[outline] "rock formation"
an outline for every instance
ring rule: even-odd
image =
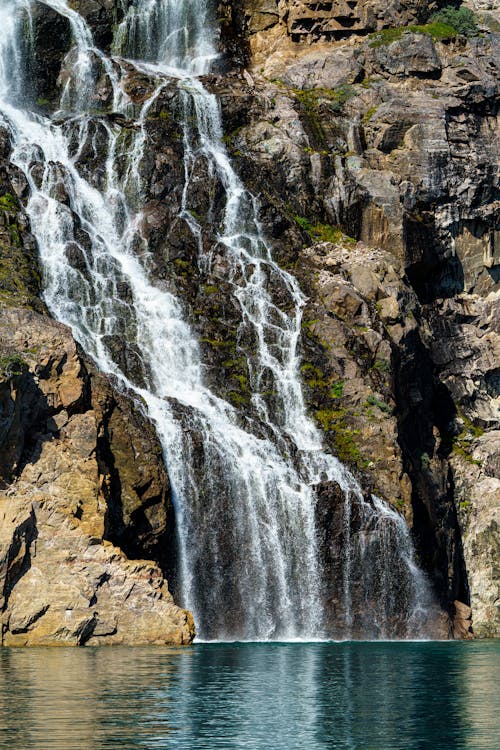
[[[500,499],[498,251],[498,28],[489,3],[477,3],[482,34],[468,38],[426,25],[432,13],[446,3],[415,0],[315,3],[304,0],[223,0],[219,5],[222,59],[205,84],[219,96],[228,146],[239,173],[260,201],[260,219],[279,263],[296,275],[308,298],[302,335],[302,373],[308,406],[332,451],[358,475],[364,487],[403,512],[412,531],[419,559],[431,579],[456,637],[469,637],[471,610],[475,635],[498,636],[500,627],[498,566]],[[0,598],[4,644],[189,642],[194,634],[191,616],[174,605],[163,575],[170,569],[174,533],[169,484],[152,426],[135,403],[88,362],[66,329],[49,318],[43,306],[35,244],[22,208],[27,186],[10,165],[7,133],[0,131],[0,477]],[[178,88],[166,86],[147,114],[148,155],[140,169],[148,191],[143,230],[148,239],[155,276],[186,299],[207,361],[207,378],[217,393],[241,410],[242,420],[251,416],[249,364],[235,348],[241,314],[231,300],[222,257],[215,258],[208,272],[197,264],[198,245],[179,216],[183,180],[182,144],[176,124]],[[64,59],[69,49],[68,24],[44,5],[36,4],[34,85],[41,110],[50,111],[64,76]],[[189,187],[197,218],[213,238],[220,213],[217,182],[201,171]],[[85,16],[101,48],[108,48],[119,7],[109,1],[75,0],[71,4]],[[142,101],[152,82],[131,67],[125,86],[132,99]],[[98,175],[104,154],[82,153],[80,167]],[[126,370],[138,367],[134,354],[117,344],[116,355]],[[58,34],[46,35],[47,25],[57,23]],[[130,122],[116,121],[126,135]],[[106,102],[106,84],[96,96]]]
[[[404,509],[412,526],[422,558],[446,601],[472,602],[476,635],[492,635],[498,632],[498,525],[500,488],[498,472],[498,366],[500,347],[498,332],[498,152],[494,134],[498,128],[498,37],[487,31],[496,25],[486,17],[482,36],[448,38],[431,26],[374,30],[428,20],[430,8],[418,3],[390,4],[390,12],[401,6],[407,15],[395,23],[386,14],[378,24],[375,3],[288,3],[250,3],[244,20],[249,38],[253,107],[228,136],[243,173],[254,176],[254,190],[265,175],[265,197],[318,243],[290,259],[309,295],[304,371],[312,407],[339,455],[363,472],[377,493]],[[339,33],[339,6],[363,6],[366,15]],[[333,225],[358,241],[339,236],[336,243],[327,242]],[[308,353],[309,340],[323,347],[323,356]],[[227,103],[228,129],[235,115]],[[324,397],[333,382],[335,399]]]
[[[23,188],[20,174],[6,165],[9,153],[5,149],[1,177],[3,195],[0,199],[1,307],[0,346],[0,602],[3,645],[189,644],[194,636],[193,616],[175,606],[161,567],[165,568],[172,535],[170,485],[163,463],[161,449],[150,422],[141,414],[141,406],[119,391],[86,360],[66,327],[49,319],[39,298],[39,278],[33,239],[27,229],[27,221],[14,192]]]

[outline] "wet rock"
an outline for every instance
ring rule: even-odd
[[[71,31],[68,19],[43,3],[35,2],[32,13],[33,31],[34,67],[32,74],[32,88],[31,92],[33,99],[41,106],[54,101],[58,90],[57,83],[63,59],[70,49],[71,41]]]
[[[495,566],[498,502],[495,429],[498,425],[498,250],[497,153],[498,39],[486,29],[482,37],[443,43],[411,30],[385,45],[366,35],[383,27],[425,22],[440,2],[325,2],[247,0],[243,3],[220,2],[218,13],[222,19],[220,75],[207,77],[206,85],[219,96],[225,125],[225,142],[237,168],[260,201],[260,218],[277,260],[298,277],[308,297],[301,346],[304,386],[309,408],[333,452],[357,472],[365,487],[405,513],[421,560],[454,624],[455,637],[469,637],[469,601],[479,636],[498,633],[498,573]],[[169,487],[150,425],[146,429],[140,408],[95,374],[60,328],[33,317],[29,325],[47,332],[32,346],[18,338],[25,319],[18,312],[5,346],[5,374],[0,389],[3,478],[12,503],[5,511],[15,531],[2,542],[8,551],[4,590],[6,626],[13,642],[45,641],[49,628],[71,642],[120,639],[130,623],[117,612],[121,580],[161,576],[156,566],[130,568],[124,557],[152,556],[166,570],[165,548],[171,547]],[[150,252],[150,269],[159,284],[181,295],[187,315],[202,344],[208,384],[239,411],[241,420],[252,424],[251,381],[252,342],[232,292],[224,250],[215,246],[215,231],[221,219],[222,187],[208,176],[202,156],[193,166],[186,207],[205,234],[203,251],[213,248],[210,263],[200,264],[200,248],[186,218],[179,219],[184,175],[182,134],[177,122],[183,104],[175,80],[165,85],[144,123],[147,145],[140,173],[147,190],[141,222]],[[9,259],[9,270],[0,277],[1,300],[7,304],[44,306],[34,300],[39,289],[32,242],[20,203],[27,190],[19,174],[2,166],[0,192],[11,195],[0,214],[0,260]],[[38,2],[35,83],[38,95],[53,99],[67,47],[67,23],[58,18],[58,35],[42,34],[55,18]],[[138,125],[108,113],[95,123],[77,166],[99,186],[103,178],[102,121],[122,130],[121,148],[128,148],[127,132]],[[105,49],[118,8],[107,0],[74,0]],[[50,604],[47,541],[40,542],[41,579],[33,566],[37,534],[46,541],[60,527],[54,564],[72,597]],[[123,62],[125,90],[135,103],[144,102],[156,87],[156,79]],[[157,612],[172,640],[183,641],[190,628],[188,616],[171,609],[172,622],[163,606]],[[157,600],[171,607],[161,581],[158,587],[134,583],[138,608]],[[132,351],[122,351],[115,340],[114,354],[139,383],[147,379]],[[74,562],[60,551],[74,546],[84,561],[72,584],[65,576]],[[332,487],[317,508],[324,520],[339,512]],[[106,108],[110,88],[103,78],[97,88],[96,107]],[[159,631],[144,615],[139,630],[155,640]],[[71,261],[78,269],[82,257],[70,246]],[[342,604],[331,595],[332,609],[339,618]]]

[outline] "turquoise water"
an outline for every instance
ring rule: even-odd
[[[0,649],[0,750],[157,750],[335,750],[496,750],[500,747],[498,679],[500,660],[500,642],[443,643],[244,644],[200,644],[188,649],[118,648],[88,649]]]

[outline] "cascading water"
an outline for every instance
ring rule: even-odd
[[[13,71],[29,64],[30,0],[5,0],[0,11],[0,112],[13,144],[12,160],[26,176],[30,193],[27,209],[38,245],[45,276],[45,300],[53,316],[72,327],[75,336],[96,363],[145,404],[161,439],[175,497],[178,538],[178,574],[182,604],[193,610],[200,637],[207,639],[286,639],[378,634],[386,637],[397,620],[399,635],[416,634],[430,599],[426,583],[412,561],[408,530],[397,514],[379,501],[367,502],[350,473],[322,447],[321,436],[307,416],[300,383],[298,347],[304,298],[295,279],[276,265],[258,221],[256,200],[243,187],[225,150],[218,102],[199,80],[216,57],[214,20],[207,0],[120,0],[124,16],[116,31],[111,59],[96,48],[83,18],[62,0],[43,0],[45,4],[69,20],[73,42],[65,63],[67,70],[58,113],[51,118],[35,113],[19,97]],[[254,341],[250,370],[254,421],[243,423],[237,411],[207,387],[202,355],[184,303],[151,277],[148,246],[141,228],[143,193],[140,167],[146,151],[148,113],[171,80],[176,80],[182,112],[185,182],[180,215],[199,244],[199,265],[211,266],[211,253],[204,252],[203,229],[189,206],[189,188],[195,166],[201,159],[223,188],[224,203],[216,247],[225,257],[226,279],[240,308],[241,328]],[[341,570],[333,597],[318,540],[317,487],[332,482],[340,486],[345,499],[342,510],[344,532],[336,563]],[[95,112],[95,88],[102,77],[108,82],[110,110],[136,122],[124,149],[119,125]],[[129,100],[122,81],[131,65],[156,83],[140,107]],[[81,162],[81,152],[99,139],[108,154],[101,174],[87,174]],[[354,605],[354,593],[359,601],[377,599],[376,627],[369,627]],[[352,502],[360,506],[363,522],[357,530],[351,527]],[[334,598],[343,611],[333,628],[328,600]],[[273,391],[272,406],[264,394],[263,383]],[[279,304],[272,290],[279,288]]]

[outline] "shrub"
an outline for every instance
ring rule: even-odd
[[[4,376],[8,378],[23,374],[27,368],[27,364],[19,354],[12,354],[0,358],[0,371]]]
[[[444,23],[454,28],[459,35],[472,36],[478,33],[478,28],[475,15],[470,9],[465,7],[455,8],[451,6],[446,6],[431,16],[430,23]]]

